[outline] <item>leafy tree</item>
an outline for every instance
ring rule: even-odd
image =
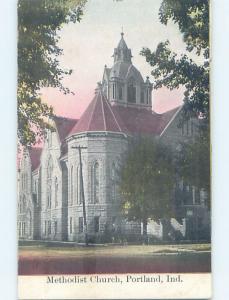
[[[209,118],[209,0],[163,0],[159,12],[159,18],[161,23],[167,25],[170,20],[177,24],[185,42],[187,52],[192,52],[201,57],[202,63],[197,64],[186,54],[179,55],[170,50],[169,45],[169,41],[161,42],[153,52],[147,48],[143,48],[141,55],[145,56],[146,60],[153,68],[151,73],[155,79],[154,89],[158,89],[164,86],[172,90],[181,86],[185,87],[184,98],[184,119],[194,115],[201,115],[207,122]]]
[[[61,81],[65,75],[70,75],[73,70],[64,70],[60,67],[58,59],[62,52],[58,45],[59,37],[59,32],[63,24],[79,21],[83,13],[83,8],[86,0],[38,0],[34,1],[28,0],[18,0],[18,90],[17,94],[18,102],[18,137],[21,144],[28,145],[35,143],[38,136],[42,136],[46,128],[51,128],[46,119],[53,116],[53,109],[49,106],[41,101],[39,93],[42,87],[53,87],[57,88],[65,93],[70,93],[69,89],[63,86]]]
[[[122,207],[124,212],[129,220],[137,220],[143,222],[143,232],[146,236],[147,228],[147,219],[150,218],[157,220],[171,216],[172,212],[173,212],[171,198],[173,192],[175,171],[172,152],[169,148],[158,141],[145,138],[141,138],[140,141],[134,143],[128,152],[121,171],[120,178],[120,189],[122,196]]]
[[[193,142],[189,143],[183,143],[181,150],[178,157],[177,164],[179,166],[177,169],[179,176],[191,185],[196,187],[199,189],[204,189],[210,197],[210,143],[209,133],[204,132],[200,132],[200,133]],[[209,196],[207,205],[210,207],[210,198]]]

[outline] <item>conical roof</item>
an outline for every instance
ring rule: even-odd
[[[124,39],[124,33],[121,33],[121,38],[118,44],[117,48],[114,49],[114,53],[113,55],[114,59],[114,63],[118,61],[126,62],[130,64],[131,64],[131,57],[132,59],[131,49],[129,49]]]
[[[69,133],[69,136],[83,132],[106,132],[104,131],[113,132],[118,132],[123,133],[128,132],[124,124],[117,113],[113,109],[111,105],[103,94],[100,89],[95,95],[92,101],[78,122]]]
[[[124,36],[124,33],[121,33],[121,39],[120,40],[117,48],[120,49],[127,49],[128,51],[128,48],[123,36]]]

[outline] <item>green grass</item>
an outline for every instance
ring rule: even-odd
[[[196,244],[162,245],[126,245],[122,246],[106,245],[98,247],[95,246],[91,247],[84,247],[80,246],[70,247],[63,246],[65,247],[48,247],[44,244],[40,244],[42,245],[19,246],[19,257],[64,257],[97,256],[110,256],[114,257],[125,256],[127,257],[132,256],[151,256],[161,254],[166,254],[185,253],[196,252],[211,251],[211,244]]]

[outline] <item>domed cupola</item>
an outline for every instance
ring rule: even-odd
[[[148,79],[144,82],[142,75],[132,63],[132,56],[131,49],[129,49],[124,39],[124,33],[121,33],[121,38],[117,46],[114,50],[114,63],[111,69],[105,65],[103,78],[102,83],[102,89],[107,97],[111,104],[116,105],[129,106],[139,108],[145,108],[150,110],[152,109],[151,96],[152,86]]]

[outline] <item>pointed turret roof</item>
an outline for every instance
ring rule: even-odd
[[[121,34],[121,38],[118,45],[117,49],[124,49],[128,50],[128,48],[123,36],[124,36],[124,35],[123,31]]]
[[[119,116],[113,109],[111,105],[106,98],[102,92],[100,87],[96,92],[95,96],[82,116],[78,122],[69,133],[69,136],[79,133],[84,132],[117,132],[123,133],[127,132],[126,128],[124,124]]]
[[[118,44],[117,48],[114,49],[114,53],[113,55],[114,59],[114,63],[118,62],[119,61],[130,63],[131,63],[132,54],[131,53],[131,49],[129,49],[124,39],[124,34],[122,31],[121,36],[121,38]]]

